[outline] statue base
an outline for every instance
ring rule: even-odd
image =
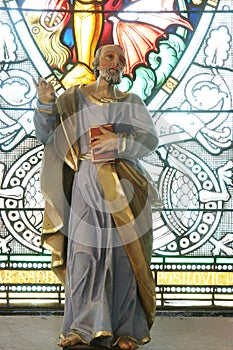
[[[76,345],[65,347],[63,347],[63,350],[110,350],[114,348],[105,347],[107,346],[95,345],[88,345],[80,344],[76,344]]]

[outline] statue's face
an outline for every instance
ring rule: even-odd
[[[102,78],[111,83],[116,84],[120,83],[121,79],[125,67],[126,59],[125,61],[125,56],[123,51],[119,46],[115,45],[105,45],[101,50],[100,56],[99,59],[99,65],[98,67],[100,75]]]

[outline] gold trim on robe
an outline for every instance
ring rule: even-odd
[[[157,204],[161,207],[161,202],[156,192],[151,197],[151,188],[146,178],[130,164],[122,160],[118,160],[114,163],[106,163],[98,166],[98,178],[104,193],[105,199],[108,203],[112,216],[130,261],[137,283],[141,302],[145,312],[149,328],[153,325],[155,313],[155,285],[150,266],[150,261],[152,249],[152,242],[150,198],[154,197]],[[74,172],[78,171],[79,149],[76,137],[77,126],[75,118],[68,118],[76,113],[76,90],[79,86],[74,86],[61,95],[57,101],[58,120],[53,144],[45,145],[41,174],[41,186],[45,201],[45,207],[42,232],[42,246],[52,251],[52,268],[63,284],[65,284],[66,258],[66,235],[68,224],[70,201]],[[129,204],[123,187],[120,180],[125,178],[132,182],[136,194]]]

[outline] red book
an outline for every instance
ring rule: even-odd
[[[91,148],[92,162],[96,163],[98,162],[102,162],[111,161],[115,160],[117,153],[115,150],[111,151],[108,151],[100,154],[96,154],[95,150],[91,147]],[[95,126],[89,128],[89,137],[92,138],[93,138],[102,134],[101,129],[100,131],[100,126]],[[101,125],[101,127],[108,129],[112,131],[113,131],[113,125],[111,124],[103,124],[105,125]],[[90,145],[91,146],[91,142]]]

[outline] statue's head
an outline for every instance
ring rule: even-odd
[[[113,44],[109,44],[100,47],[96,52],[95,57],[93,61],[94,74],[97,79],[100,75],[106,80],[112,83],[116,84],[120,83],[122,77],[126,62],[125,55],[123,50],[121,46]]]

